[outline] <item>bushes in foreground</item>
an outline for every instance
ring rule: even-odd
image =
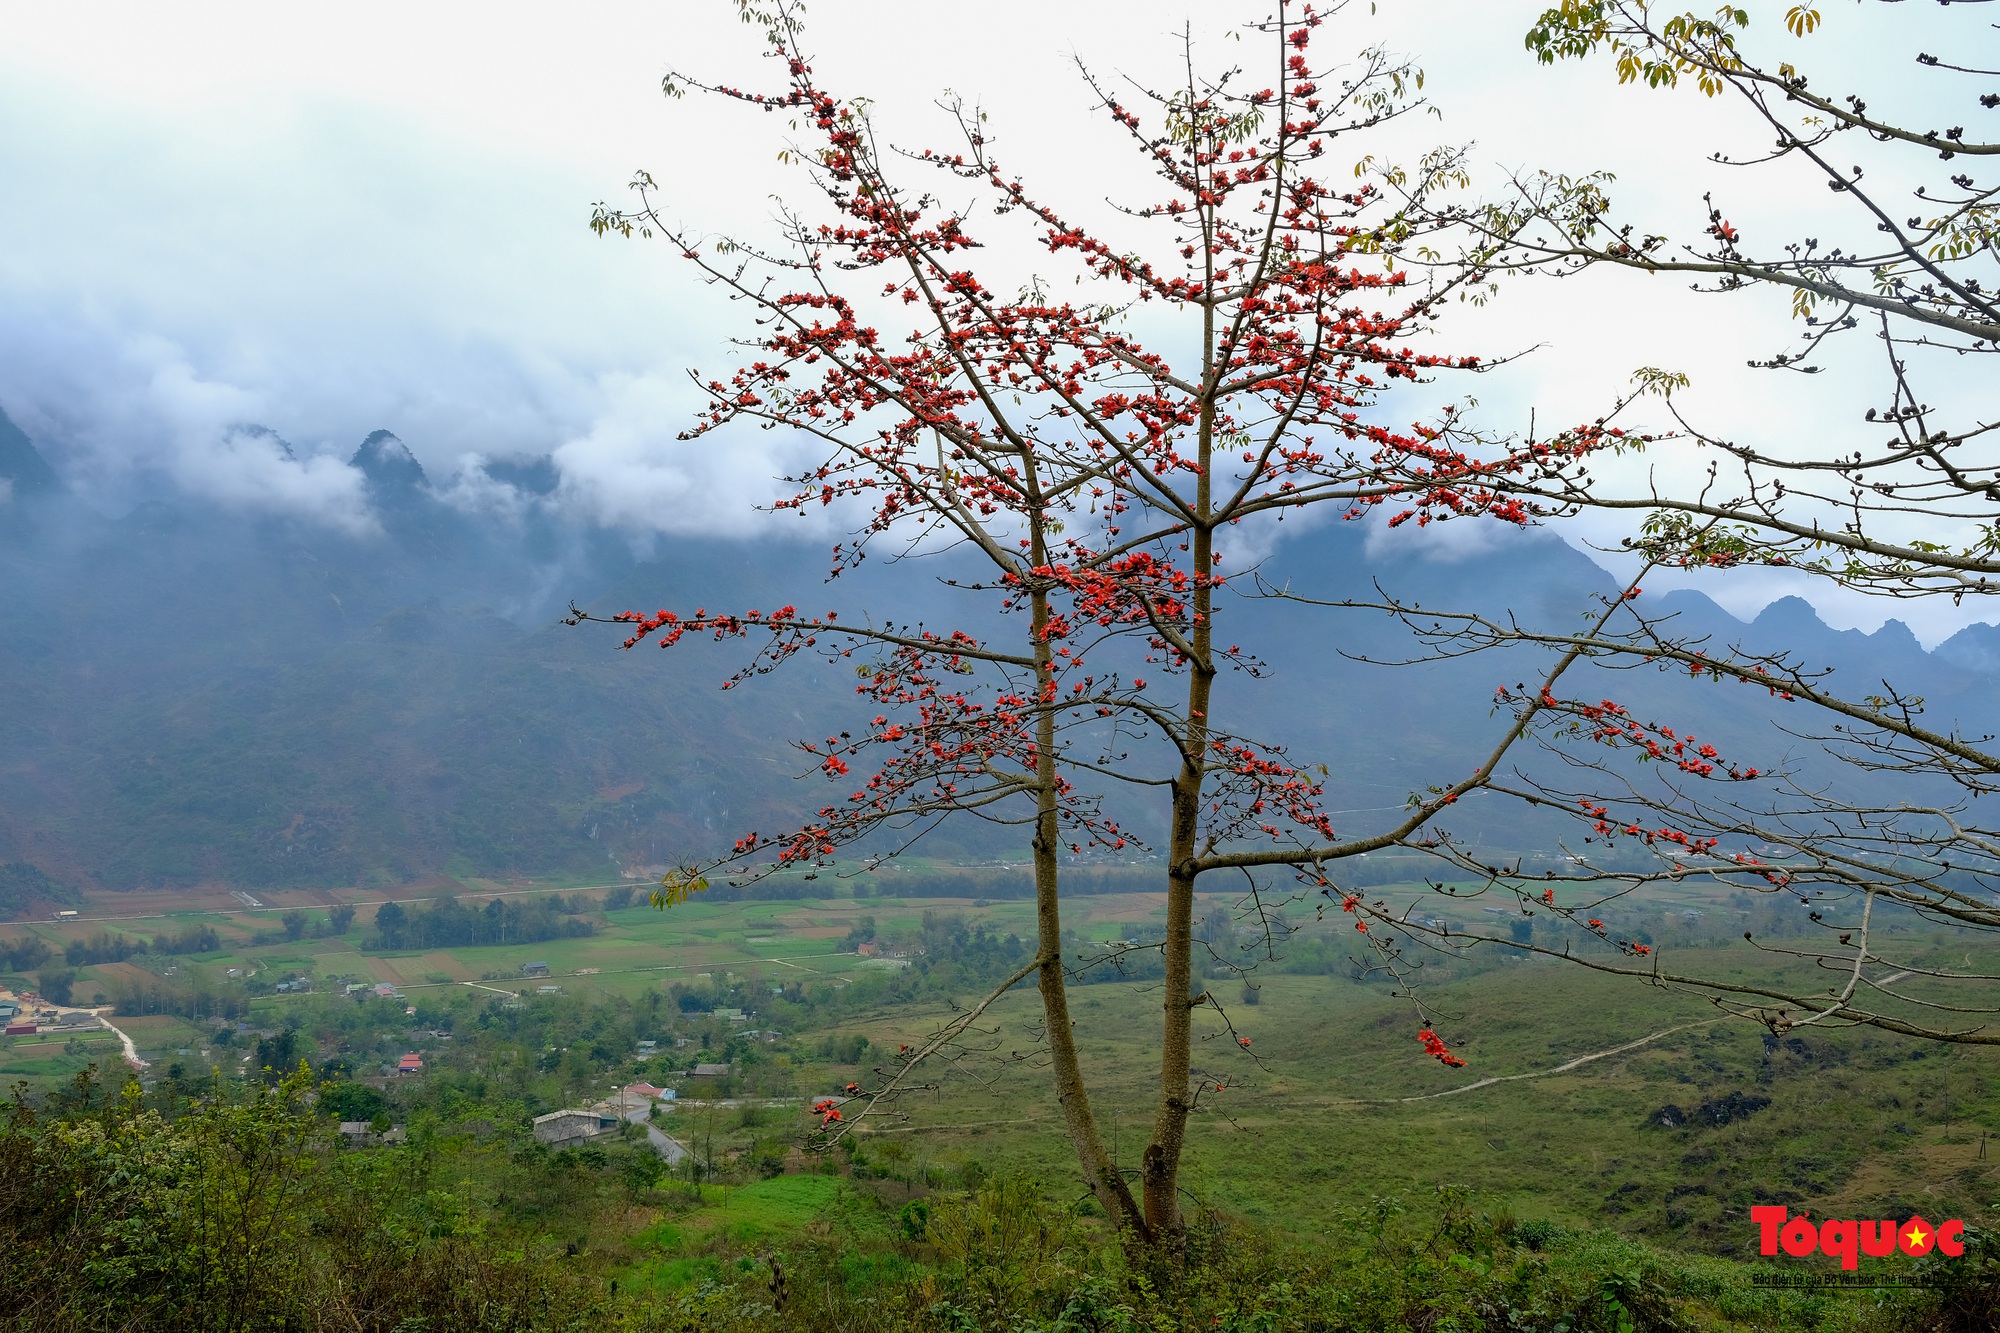
[[[40,1113],[16,1099],[0,1138],[0,1328],[68,1333],[116,1329],[177,1330],[530,1330],[575,1328],[592,1306],[581,1274],[555,1260],[562,1247],[488,1233],[485,1220],[431,1180],[420,1156],[342,1154],[333,1147],[330,1121],[314,1113],[304,1075],[196,1105],[174,1119],[145,1104],[135,1082],[110,1095],[82,1080],[67,1112]]]
[[[1720,1259],[1666,1255],[1627,1238],[1482,1213],[1463,1191],[1445,1190],[1422,1212],[1385,1202],[1322,1236],[1284,1239],[1206,1215],[1173,1255],[1134,1259],[1028,1181],[1001,1177],[968,1194],[902,1211],[894,1244],[869,1248],[829,1236],[752,1256],[718,1254],[707,1279],[628,1309],[629,1326],[666,1333],[1115,1333],[1323,1331],[1327,1333],[1690,1333],[1813,1330],[1817,1333],[1970,1333],[2000,1327],[2000,1273],[1986,1237],[1954,1271],[1931,1268],[1937,1289],[1883,1294],[1758,1287],[1758,1269]]]
[[[1991,1234],[1968,1228],[1966,1257],[1915,1266],[1931,1288],[1873,1293],[1760,1288],[1755,1266],[1661,1253],[1632,1240],[1485,1212],[1463,1190],[1442,1190],[1420,1210],[1384,1201],[1318,1236],[1277,1236],[1206,1213],[1171,1252],[1128,1252],[1085,1209],[1051,1198],[1038,1183],[1003,1173],[964,1193],[912,1199],[841,1184],[839,1208],[796,1230],[750,1234],[738,1227],[658,1227],[666,1252],[590,1246],[578,1233],[595,1198],[630,1236],[665,1209],[700,1207],[598,1153],[549,1154],[518,1134],[467,1150],[433,1127],[395,1148],[342,1151],[304,1073],[271,1086],[211,1087],[201,1102],[152,1105],[135,1084],[111,1091],[86,1079],[50,1109],[15,1101],[0,1125],[0,1329],[84,1333],[100,1330],[341,1330],[350,1333],[592,1330],[596,1333],[1160,1333],[1176,1330],[1473,1333],[1649,1333],[1796,1329],[1835,1333],[1963,1333],[2000,1327],[2000,1248]]]

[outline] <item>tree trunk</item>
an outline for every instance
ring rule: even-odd
[[[1069,1138],[1090,1189],[1105,1212],[1119,1227],[1150,1241],[1148,1222],[1107,1152],[1093,1114],[1081,1068],[1068,1006],[1062,949],[1059,885],[1061,834],[1057,813],[1055,714],[1056,700],[1046,629],[1048,618],[1048,595],[1039,588],[1031,595],[1039,697],[1036,740],[1037,814],[1033,844],[1039,965],[1037,978],[1056,1087]]]
[[[1160,1081],[1153,1130],[1141,1168],[1147,1226],[1156,1238],[1177,1235],[1182,1229],[1178,1180],[1188,1118],[1192,1110],[1191,1069],[1192,1011],[1196,1004],[1192,982],[1192,940],[1196,850],[1210,731],[1208,718],[1215,672],[1212,661],[1212,590],[1205,581],[1212,564],[1213,533],[1206,525],[1212,501],[1209,468],[1214,425],[1213,401],[1204,401],[1198,432],[1199,473],[1195,509],[1200,521],[1191,535],[1192,561],[1196,579],[1193,596],[1192,644],[1183,763],[1172,789],[1173,809],[1169,851]]]

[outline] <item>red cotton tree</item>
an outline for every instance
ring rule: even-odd
[[[1479,360],[1412,349],[1451,297],[1484,281],[1476,262],[1416,281],[1382,260],[1385,238],[1412,245],[1427,193],[1463,179],[1455,153],[1433,152],[1417,177],[1371,168],[1343,143],[1418,106],[1415,71],[1375,50],[1329,68],[1315,47],[1330,10],[1286,3],[1247,31],[1268,44],[1267,67],[1124,96],[1085,69],[1083,77],[1150,184],[1097,231],[1029,189],[997,160],[977,109],[951,106],[963,142],[947,153],[880,146],[864,105],[821,86],[788,5],[761,12],[738,0],[767,36],[778,84],[759,93],[670,76],[669,94],[688,88],[788,117],[812,145],[792,150],[810,171],[814,211],[784,214],[779,247],[702,243],[662,214],[659,186],[642,173],[634,209],[597,211],[598,231],[660,237],[758,317],[748,364],[704,382],[709,404],[683,440],[751,424],[807,434],[825,453],[778,508],[852,505],[865,514],[855,541],[834,548],[836,574],[888,536],[976,561],[983,574],[953,580],[982,599],[967,628],[943,629],[796,609],[617,613],[629,648],[699,635],[757,645],[735,686],[807,650],[854,661],[864,721],[801,746],[839,793],[802,828],[746,834],[727,858],[669,874],[654,902],[681,902],[723,864],[742,874],[829,863],[845,849],[890,856],[950,816],[1019,823],[1031,837],[1038,942],[1034,960],[848,1108],[841,1130],[1008,989],[1034,975],[1064,1123],[1088,1185],[1113,1221],[1147,1244],[1181,1231],[1178,1177],[1190,1113],[1218,1083],[1191,1063],[1198,1009],[1228,1030],[1220,1002],[1195,988],[1191,954],[1196,880],[1214,871],[1289,866],[1324,887],[1326,862],[1398,842],[1477,784],[1528,724],[1519,720],[1386,828],[1344,836],[1321,806],[1324,775],[1252,731],[1251,705],[1224,706],[1226,672],[1257,673],[1255,652],[1226,633],[1231,529],[1317,506],[1398,523],[1475,515],[1524,524],[1533,511],[1496,492],[1450,408],[1427,423],[1397,419],[1390,390]],[[1061,944],[1064,858],[1132,843],[1106,794],[1163,803],[1166,920],[1157,1103],[1135,1193],[1105,1149],[1075,1044]],[[983,200],[1054,273],[1013,280],[951,191]],[[1089,303],[1052,296],[1063,276],[1104,293]],[[1423,1049],[1457,1062],[1421,1020]]]

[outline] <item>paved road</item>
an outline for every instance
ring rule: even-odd
[[[650,1124],[646,1128],[648,1139],[655,1150],[667,1163],[669,1167],[676,1166],[691,1155],[689,1150],[677,1140]]]

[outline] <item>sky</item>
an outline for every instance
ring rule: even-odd
[[[0,400],[81,492],[109,509],[175,487],[251,511],[298,512],[350,528],[368,521],[349,455],[369,430],[391,428],[465,504],[492,501],[476,459],[554,453],[564,472],[561,501],[581,518],[628,530],[758,535],[770,522],[755,511],[804,446],[769,433],[684,445],[673,438],[694,405],[686,370],[722,364],[743,316],[659,245],[594,237],[586,226],[593,200],[619,200],[635,168],[661,180],[670,214],[706,232],[769,236],[774,196],[807,187],[778,157],[786,135],[776,120],[711,98],[664,99],[659,80],[671,68],[744,84],[758,79],[757,41],[726,0],[570,5],[354,2],[339,7],[250,3],[36,5],[0,0]],[[1536,66],[1520,38],[1540,6],[1505,0],[1384,0],[1351,5],[1320,42],[1391,45],[1424,65],[1436,114],[1404,126],[1402,150],[1440,141],[1471,143],[1478,190],[1499,190],[1511,169],[1614,170],[1628,215],[1688,236],[1704,225],[1702,192],[1715,189],[1745,231],[1795,235],[1801,207],[1782,180],[1716,167],[1706,155],[1745,143],[1744,123],[1720,102],[1615,87],[1606,65]],[[1182,12],[1153,2],[1017,0],[997,9],[877,0],[811,0],[807,42],[828,85],[868,95],[887,138],[914,145],[948,138],[936,101],[949,89],[985,107],[1003,154],[1050,198],[1100,201],[1108,136],[1071,61],[1142,78],[1172,69]],[[1510,283],[1490,308],[1455,312],[1447,332],[1454,349],[1528,353],[1505,371],[1463,386],[1495,429],[1594,417],[1641,364],[1685,370],[1691,414],[1767,442],[1844,431],[1876,392],[1858,347],[1816,383],[1748,371],[1743,362],[1785,346],[1792,330],[1777,297],[1702,298],[1665,279],[1607,274],[1567,283]],[[1923,106],[1903,58],[1941,45],[1961,19],[1926,6],[1830,6],[1826,59],[1870,88],[1879,108]],[[1828,622],[1871,629],[1893,613],[1932,643],[1984,610],[1877,602],[1809,590]],[[1263,58],[1228,33],[1263,8],[1208,0],[1192,22],[1199,58]],[[1700,586],[1740,616],[1798,585],[1757,574]],[[1445,530],[1434,555],[1477,554],[1477,534]],[[1767,35],[1785,6],[1754,7]],[[248,424],[270,427],[292,445],[288,455]],[[1885,50],[1898,58],[1875,69],[1851,62]],[[1584,528],[1572,541],[1609,540],[1609,528]]]

